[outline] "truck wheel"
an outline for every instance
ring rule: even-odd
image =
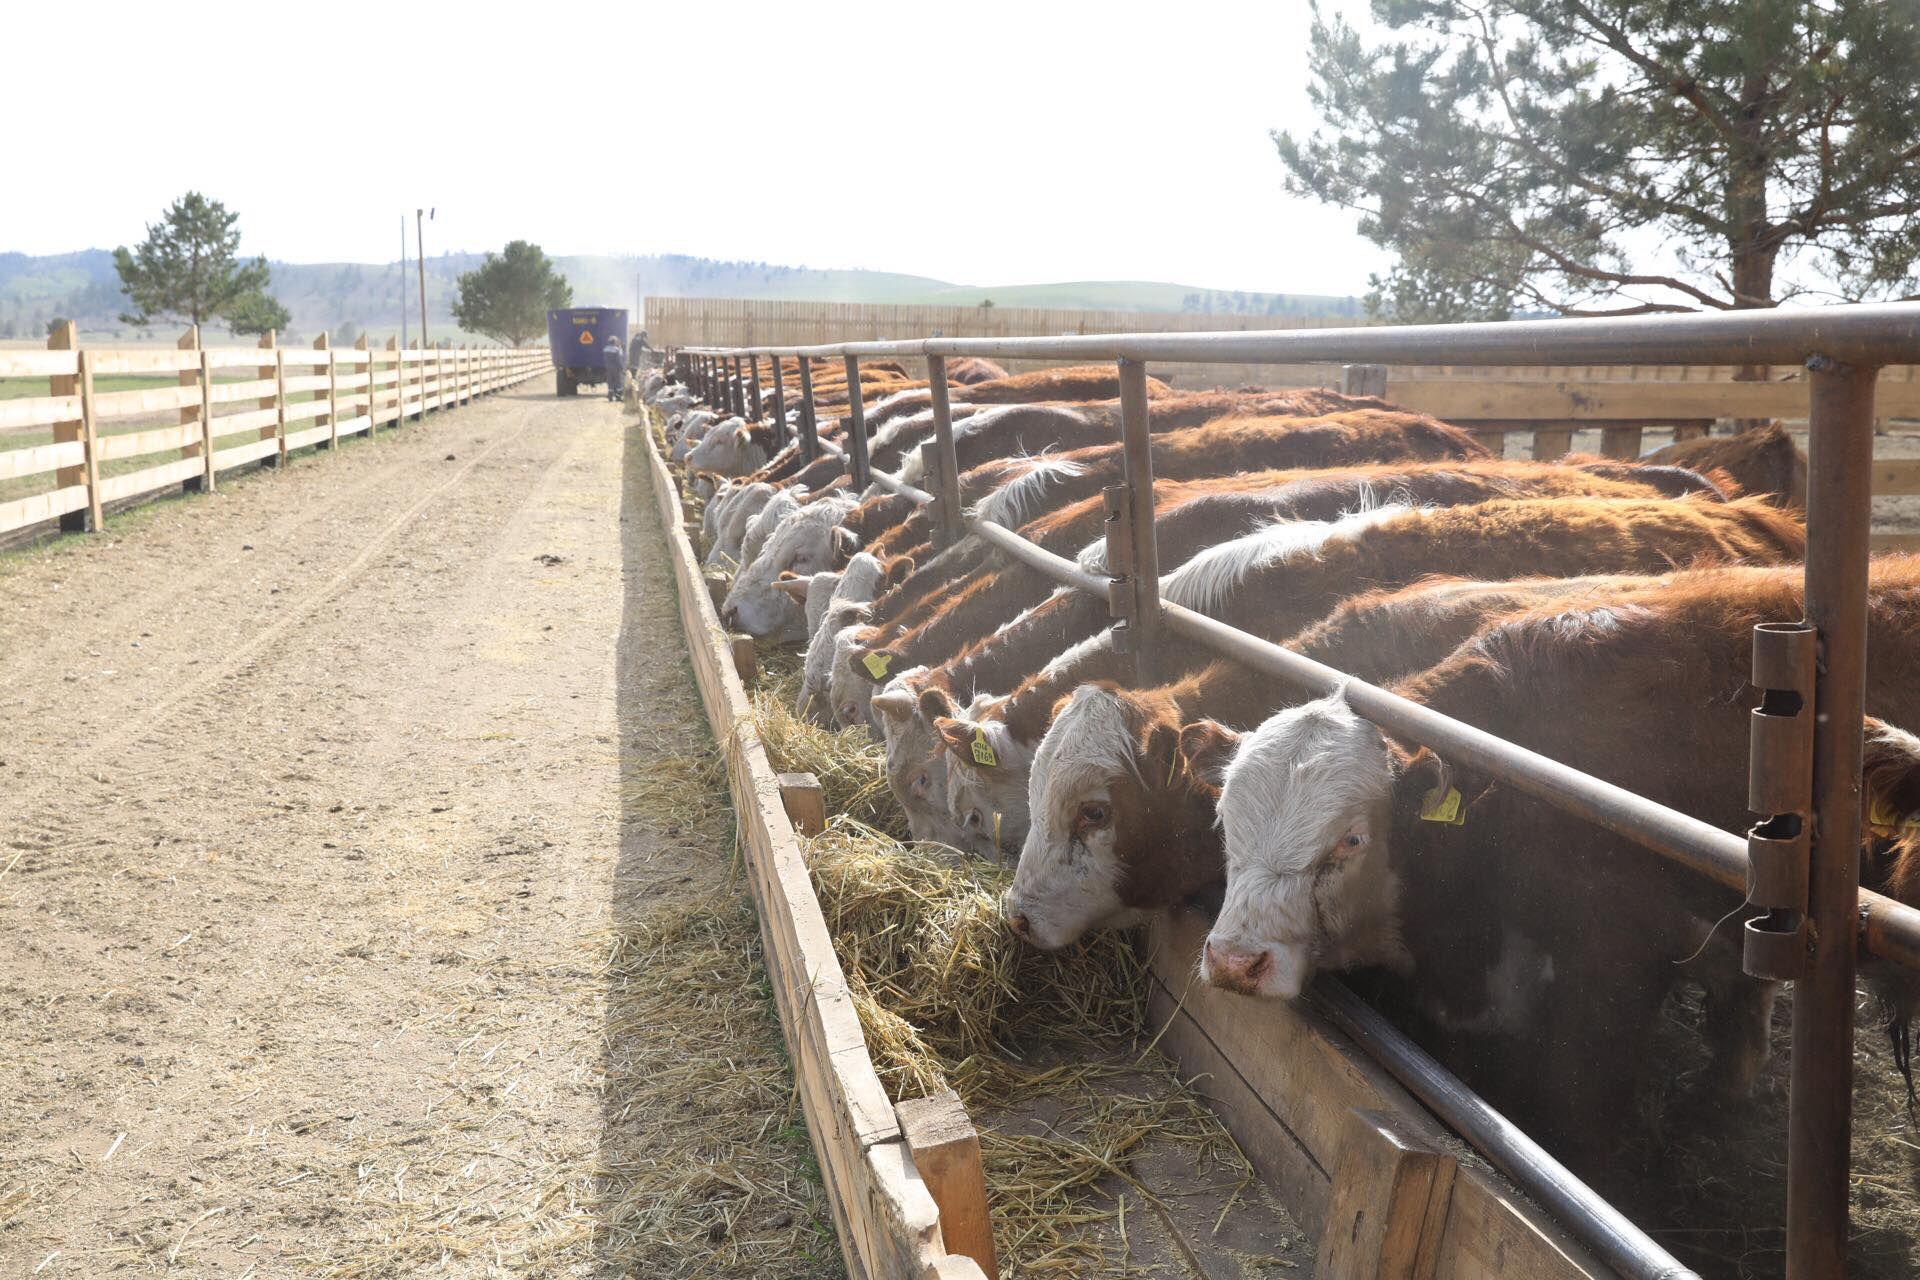
[[[577,395],[577,384],[566,370],[556,370],[556,393],[560,396],[570,396]]]

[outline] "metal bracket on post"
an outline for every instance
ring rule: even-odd
[[[853,490],[856,494],[864,492],[871,482],[871,474],[863,404],[860,386],[857,356],[845,356],[844,362],[848,392],[848,415],[849,471]]]
[[[1123,484],[1103,488],[1104,532],[1108,579],[1108,609],[1113,618],[1112,641],[1115,652],[1135,653],[1132,619],[1135,604],[1133,577],[1135,566],[1132,517],[1133,508],[1131,488]]]
[[[1753,628],[1753,684],[1762,692],[1761,704],[1750,712],[1749,809],[1764,818],[1748,831],[1748,901],[1768,914],[1748,921],[1744,930],[1743,969],[1750,976],[1771,981],[1793,980],[1805,972],[1809,934],[1807,918],[1815,683],[1817,635],[1806,623],[1761,623]]]

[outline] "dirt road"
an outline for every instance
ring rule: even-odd
[[[732,875],[732,819],[714,799],[708,742],[673,619],[671,588],[622,413],[602,401],[557,401],[536,382],[392,434],[117,521],[114,531],[0,561],[0,1275],[831,1274],[838,1270],[759,975],[756,942]]]

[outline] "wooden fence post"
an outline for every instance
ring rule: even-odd
[[[1535,461],[1552,461],[1562,457],[1571,451],[1574,432],[1572,428],[1548,426],[1534,429],[1531,456]]]
[[[94,398],[93,352],[82,350],[78,352],[78,388],[85,459],[85,474],[88,497],[87,514],[91,531],[98,533],[104,530],[103,506],[101,501]]]
[[[63,488],[88,484],[90,446],[85,446],[82,462],[78,465],[58,468],[56,472],[56,488]],[[84,411],[79,417],[51,424],[54,443],[84,441],[87,435]],[[77,327],[71,320],[58,324],[47,339],[48,350],[74,351],[78,350]],[[50,378],[50,395],[57,397],[79,397],[80,378],[76,364],[76,373],[55,375]],[[88,512],[84,509],[63,513],[60,517],[60,528],[64,531],[83,531],[87,528]]]
[[[366,399],[365,407],[368,420],[367,435],[370,440],[373,433],[373,382],[372,377],[374,359],[366,333],[363,333],[356,337],[353,350],[366,353],[364,363],[367,376]]]
[[[401,385],[400,378],[399,350],[397,338],[390,336],[386,343],[385,350],[394,354],[395,366],[395,387],[396,409],[394,424],[396,428],[399,424],[399,394]]]
[[[314,340],[314,349],[328,352],[326,369],[328,384],[327,391],[328,411],[324,418],[329,430],[327,446],[330,451],[338,449],[338,420],[336,363],[330,347],[330,334],[324,331]]]
[[[203,348],[199,353],[197,374],[203,411],[201,421],[201,447],[204,463],[202,486],[203,492],[213,492],[216,488],[217,465],[215,457],[214,412],[211,396],[211,355]]]
[[[261,459],[263,466],[276,467],[285,462],[284,429],[284,392],[281,382],[281,367],[277,349],[277,336],[275,330],[268,330],[261,336],[257,345],[262,349],[274,351],[273,364],[260,366],[256,370],[257,380],[272,380],[275,384],[275,394],[261,397],[257,402],[257,407],[263,409],[277,409],[277,424],[260,428],[259,440],[281,439],[278,451]]]
[[[198,409],[183,405],[178,412],[178,421],[182,426],[204,421],[211,414],[211,406],[200,378],[200,360],[196,357],[193,366],[179,371],[176,381],[180,388],[196,388],[200,401]],[[177,349],[185,351],[197,351],[201,345],[199,325],[191,324],[177,342]],[[200,456],[207,444],[208,434],[203,425],[199,440],[181,446],[182,460]],[[199,476],[190,477],[181,482],[181,492],[186,493],[201,491],[208,487],[206,473]]]
[[[942,1239],[947,1253],[972,1258],[989,1280],[996,1280],[999,1274],[987,1204],[982,1155],[978,1135],[961,1102],[950,1089],[935,1096],[898,1102],[894,1111],[915,1168],[938,1208]]]
[[[1341,367],[1339,390],[1343,395],[1385,398],[1387,387],[1387,366],[1375,364],[1348,364]]]

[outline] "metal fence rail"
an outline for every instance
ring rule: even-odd
[[[834,446],[818,440],[812,388],[812,361],[839,359],[848,374],[851,467],[865,488],[867,443],[857,384],[861,357],[924,358],[937,378],[949,357],[1118,362],[1126,484],[1110,489],[1109,564],[1133,568],[1122,578],[1102,579],[960,510],[950,412],[944,395],[933,396],[932,494],[875,474],[872,482],[934,508],[943,542],[972,533],[1057,581],[1107,597],[1115,613],[1116,642],[1133,653],[1139,678],[1153,680],[1163,633],[1171,632],[1307,689],[1328,689],[1344,675],[1159,598],[1145,382],[1147,361],[1270,364],[1798,364],[1811,383],[1805,614],[1819,653],[1805,645],[1809,705],[1782,732],[1802,737],[1797,750],[1755,751],[1752,794],[1794,797],[1777,803],[1785,828],[1765,824],[1743,839],[1362,682],[1346,681],[1353,710],[1396,736],[1470,761],[1494,777],[1737,889],[1767,888],[1752,899],[1769,913],[1747,925],[1747,964],[1759,976],[1794,979],[1787,1247],[1789,1280],[1837,1277],[1845,1273],[1856,944],[1896,964],[1920,969],[1920,912],[1857,885],[1874,388],[1880,367],[1920,357],[1920,304],[1891,304],[1697,315],[1361,329],[856,342],[807,347],[689,348],[677,353],[678,369],[712,402],[724,396],[743,411],[763,412],[757,387],[746,405],[738,361],[772,357],[775,413],[784,409],[782,356],[799,360],[801,445],[808,458]],[[1683,1273],[1653,1242],[1593,1230],[1613,1211],[1582,1186],[1572,1225],[1632,1275]],[[1533,1168],[1521,1182],[1552,1173]]]

